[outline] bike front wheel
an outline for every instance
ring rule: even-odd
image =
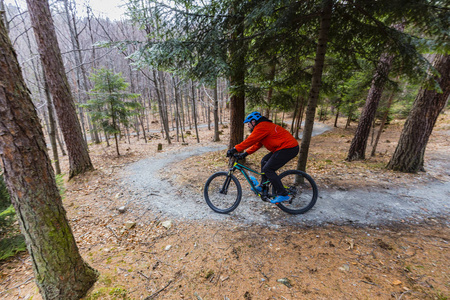
[[[241,200],[242,194],[242,189],[240,184],[237,178],[233,175],[226,172],[217,172],[210,177],[207,181],[204,188],[204,195],[206,202],[210,208],[214,211],[218,213],[226,214],[231,212],[236,209],[239,204]]]
[[[288,192],[290,197],[290,201],[281,202],[277,204],[279,208],[288,213],[293,214],[302,214],[310,210],[315,204],[317,200],[318,194],[318,189],[316,184],[312,177],[306,173],[298,170],[291,170],[283,172],[281,175],[280,173],[280,178],[283,185]]]

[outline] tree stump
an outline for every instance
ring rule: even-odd
[[[162,151],[162,145],[160,142],[157,147],[157,151]]]

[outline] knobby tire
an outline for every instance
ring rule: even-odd
[[[306,173],[302,171],[296,170],[289,170],[280,174],[281,181],[285,187],[288,191],[291,197],[290,201],[281,202],[277,204],[280,209],[288,213],[293,214],[301,214],[305,213],[311,209],[315,204],[317,200],[318,196],[318,189],[316,184],[312,177]]]
[[[208,178],[204,188],[204,197],[209,207],[215,212],[223,214],[227,214],[235,210],[240,203],[242,195],[242,189],[240,184],[238,180],[235,176],[231,174],[229,176],[228,172],[217,172]],[[228,181],[229,183],[227,187],[226,195],[223,190],[224,186]]]

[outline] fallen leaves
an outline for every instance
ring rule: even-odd
[[[392,284],[396,286],[403,284],[401,283],[403,282],[399,280],[396,280],[392,281]]]

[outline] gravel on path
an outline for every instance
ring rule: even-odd
[[[170,218],[205,221],[209,220],[255,224],[266,226],[297,225],[351,224],[376,226],[400,222],[419,223],[425,219],[442,218],[448,223],[450,191],[450,182],[436,182],[423,186],[411,188],[383,189],[378,188],[348,191],[319,188],[319,198],[314,208],[305,214],[301,215],[290,215],[283,212],[274,205],[262,201],[249,191],[244,191],[241,203],[237,209],[228,215],[217,214],[210,209],[204,200],[202,192],[185,189],[177,184],[177,175],[173,174],[167,179],[162,179],[161,173],[171,172],[170,165],[193,156],[226,149],[224,144],[211,144],[207,146],[190,146],[174,151],[159,153],[153,157],[141,160],[128,166],[125,170],[122,182],[123,187],[133,191],[133,195],[130,201]],[[320,134],[330,129],[325,126],[317,126],[315,134]],[[450,159],[444,162],[446,170],[450,169]]]

